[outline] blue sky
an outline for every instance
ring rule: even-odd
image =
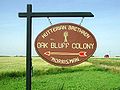
[[[97,56],[102,56],[106,54],[110,54],[112,56],[116,56],[120,55],[120,41],[119,43],[120,35],[120,19],[119,21],[120,15],[120,11],[119,13],[120,5],[120,0],[11,0],[1,0],[0,3],[0,50],[0,55],[25,55],[26,51],[26,19],[24,18],[19,18],[18,16],[18,12],[26,12],[26,8],[27,4],[32,4],[33,10],[33,11],[38,12],[53,12],[55,11],[60,12],[65,11],[69,12],[70,11],[84,12],[88,12],[88,11],[93,13],[95,17],[89,18],[85,18],[82,24],[82,26],[86,27],[88,29],[93,33],[96,38],[98,45],[97,49],[94,55]],[[32,53],[33,55],[37,55],[34,48],[34,40],[39,33],[47,27],[51,25],[50,24],[47,19],[48,18],[35,18],[37,19],[33,19],[33,26],[32,49]],[[53,24],[59,23],[62,22],[70,22],[78,24],[80,23],[81,18],[50,18]]]

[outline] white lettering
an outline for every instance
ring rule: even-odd
[[[94,43],[82,43],[84,44],[78,43],[72,43],[72,48],[75,49],[93,49],[94,45]]]
[[[69,44],[70,43],[59,43],[51,42],[51,48],[68,48]]]
[[[37,43],[37,48],[48,48],[48,45],[47,47],[48,43],[40,42]]]
[[[78,57],[70,59],[62,59],[51,57],[51,61],[56,63],[63,64],[69,64],[73,63],[78,62],[80,61]]]
[[[43,39],[44,38],[45,38],[52,33],[53,33],[59,30],[66,30],[67,28],[67,26],[65,25],[61,25],[59,26],[54,27],[50,29],[49,29],[41,35]]]
[[[73,31],[81,33],[81,34],[87,38],[91,37],[90,36],[89,33],[88,33],[82,29],[78,27],[70,25],[68,27],[69,30],[73,30]]]

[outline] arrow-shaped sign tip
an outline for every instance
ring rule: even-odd
[[[83,51],[81,51],[80,53],[79,51],[79,56],[82,57],[86,57],[87,56],[87,52]]]
[[[45,55],[50,56],[50,51],[48,51],[44,53]]]

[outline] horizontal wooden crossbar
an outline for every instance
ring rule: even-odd
[[[29,13],[21,12],[20,14],[19,12],[19,17],[27,17],[28,15],[28,14],[32,17],[94,17],[94,15],[90,12],[33,12]]]

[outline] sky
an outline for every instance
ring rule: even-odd
[[[26,8],[27,4],[32,4],[33,12],[92,12],[94,15],[94,17],[88,17],[84,18],[82,25],[83,26],[85,27],[93,33],[97,41],[97,48],[94,54],[96,56],[105,56],[103,55],[108,54],[111,56],[120,56],[120,41],[119,43],[120,35],[120,19],[119,21],[120,15],[120,11],[119,13],[120,7],[120,0],[11,0],[1,0],[0,3],[0,55],[13,55],[11,56],[18,55],[25,55],[26,53],[26,19],[24,18],[19,18],[18,15],[19,12],[26,12]],[[35,39],[40,32],[49,26],[50,26],[50,24],[47,18],[35,18],[33,19],[32,28],[32,55],[37,55],[34,47],[34,43]],[[81,20],[81,17],[73,18],[61,17],[63,18],[57,18],[53,17],[55,18],[50,18],[50,19],[53,25],[54,24],[64,22],[69,22],[79,24]]]

